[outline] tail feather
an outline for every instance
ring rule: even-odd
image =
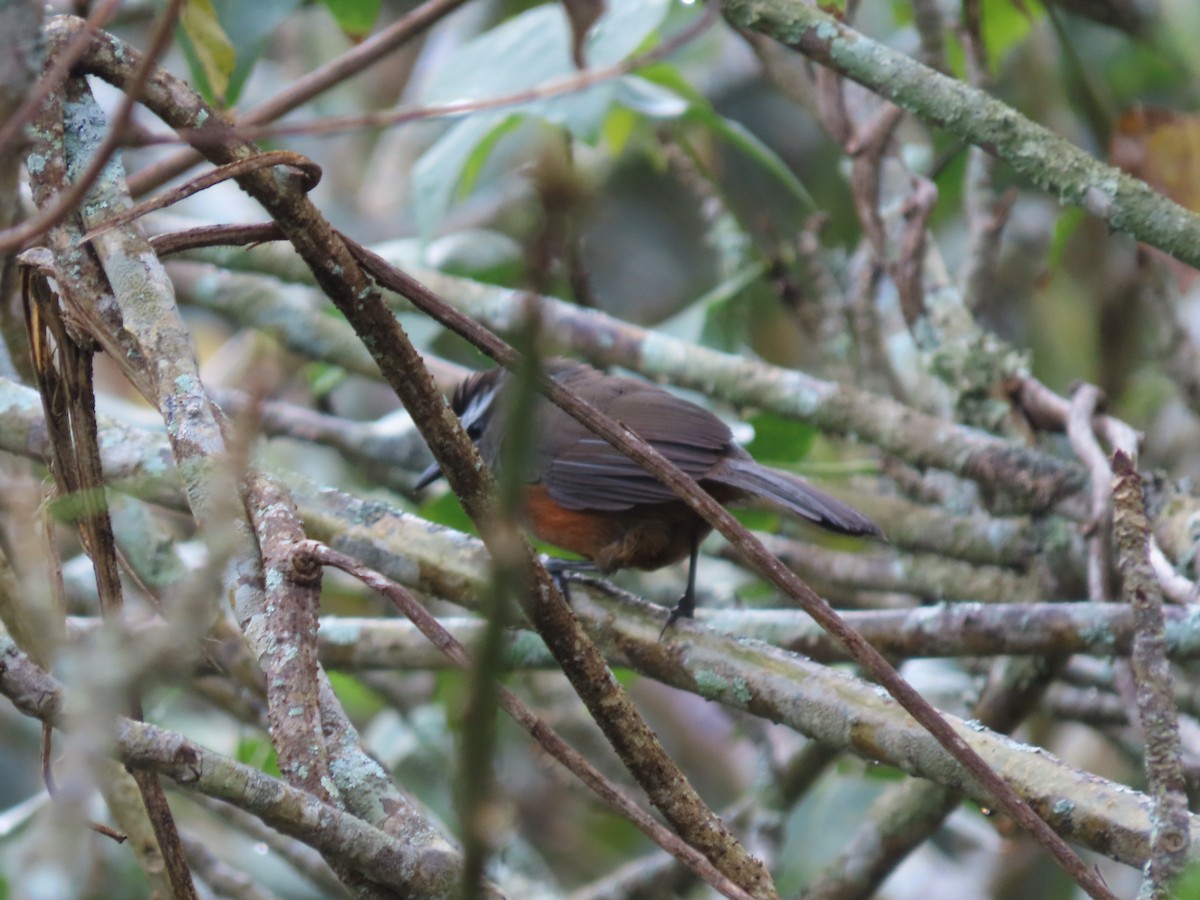
[[[705,478],[746,492],[769,502],[832,531],[851,535],[884,537],[879,527],[864,515],[843,502],[812,486],[796,476],[758,464],[752,460],[731,458],[726,460]]]

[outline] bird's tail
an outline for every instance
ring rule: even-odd
[[[798,477],[762,465],[750,459],[727,459],[713,472],[706,475],[705,481],[714,481],[747,492],[832,531],[857,536],[884,537],[879,527],[864,515],[843,502],[817,489]]]

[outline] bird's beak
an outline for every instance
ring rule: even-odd
[[[428,486],[441,476],[442,472],[438,463],[434,462],[427,469],[423,471],[414,484],[414,489],[419,490]]]

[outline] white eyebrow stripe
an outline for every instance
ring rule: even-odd
[[[460,417],[464,429],[468,429],[480,419],[489,408],[497,390],[495,386],[481,393],[472,398]]]

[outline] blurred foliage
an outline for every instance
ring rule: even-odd
[[[857,299],[853,256],[864,236],[849,193],[847,158],[793,93],[767,75],[747,40],[720,23],[667,59],[587,89],[401,128],[277,141],[311,155],[327,173],[315,196],[340,227],[357,237],[399,239],[426,267],[492,284],[559,295],[697,343],[823,374],[834,367],[828,339],[803,325],[802,303],[821,301],[822,283],[798,256],[798,238],[816,209],[825,214],[820,261],[847,307]],[[1200,437],[1165,376],[1135,296],[1143,259],[1130,242],[1020,180],[998,161],[992,187],[1013,193],[996,272],[981,294],[977,318],[1001,337],[1033,352],[1033,371],[1057,390],[1084,379],[1102,383],[1112,407],[1151,434],[1170,425],[1170,438],[1147,442],[1146,463],[1200,478]],[[1149,130],[1140,175],[1158,184],[1200,185],[1195,145],[1200,17],[1193,0],[1163,0],[1156,26],[1136,38],[1036,2],[981,0],[993,95],[1100,156],[1124,113],[1138,103],[1169,111],[1170,131]],[[477,100],[545,86],[573,75],[571,28],[556,4],[476,0],[371,70],[296,113],[296,119]],[[394,0],[190,0],[168,63],[232,113],[277,91],[413,8]],[[500,728],[497,768],[509,784],[525,851],[552,872],[564,892],[650,851],[640,834],[569,787],[515,728]],[[334,688],[376,755],[441,816],[454,823],[449,782],[466,686],[462,673],[391,673],[404,689],[388,694],[367,678],[331,672]],[[737,735],[743,719],[682,694],[654,706],[656,684],[618,669],[666,739],[697,753],[687,774],[705,790],[746,789],[769,778],[771,755],[794,751],[798,740],[757,721]],[[793,896],[843,844],[896,771],[856,764],[834,772],[782,817],[780,889]],[[959,811],[934,843],[904,865],[889,883],[887,897],[984,896],[984,885],[1000,884],[1010,843],[976,814]],[[940,130],[906,122],[895,140],[939,190],[931,228],[953,278],[969,262],[964,209],[967,148]],[[668,0],[614,0],[585,43],[588,65],[601,68],[654,48],[694,23],[701,9]],[[328,412],[366,418],[391,410],[389,393],[328,363],[289,364],[297,374],[283,386]],[[555,673],[518,673],[508,682],[614,776],[615,766]],[[814,429],[770,414],[749,414],[750,452],[765,462],[801,470],[814,452]],[[35,743],[5,711],[0,763],[7,800],[39,791]],[[909,1],[861,4],[859,27],[878,40],[912,53],[918,45]],[[279,771],[268,739],[253,729],[211,717],[203,739],[270,773]],[[181,207],[200,220],[222,222],[258,213],[226,185]],[[478,355],[417,316],[401,317],[420,347],[476,365]],[[1069,896],[1059,879],[1020,859],[1010,867],[1027,878],[996,896]],[[435,523],[472,530],[455,496],[443,493],[421,504],[387,494]],[[236,342],[235,328],[197,316],[198,343],[225,349]],[[1104,746],[1088,764],[1113,777],[1132,778],[1129,761]],[[1,871],[12,871],[23,831],[0,847],[0,900],[13,893]],[[946,72],[964,75],[963,49],[955,28],[946,28]],[[739,600],[775,602],[758,581],[743,577],[730,592]],[[321,463],[322,481],[361,486],[362,471]],[[633,582],[649,593],[678,593],[677,571]],[[223,370],[217,353],[205,354],[214,380],[241,386],[235,365]],[[1200,898],[1200,869],[1193,868],[1178,888],[1180,898]],[[132,16],[118,27],[141,47],[146,21]],[[305,449],[278,448],[280,463],[303,469]],[[777,516],[741,510],[742,521],[773,528]],[[1200,309],[1186,306],[1187,325],[1200,335]],[[1114,886],[1128,884],[1128,872],[1105,869]],[[353,608],[339,584],[332,602]],[[115,857],[96,850],[99,868]]]

